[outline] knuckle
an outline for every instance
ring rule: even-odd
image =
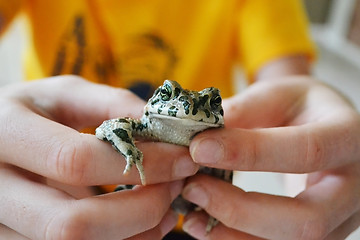
[[[65,183],[70,183],[76,185],[81,185],[85,183],[86,179],[86,173],[89,166],[89,160],[91,156],[91,149],[89,145],[84,141],[73,141],[69,140],[68,142],[65,142],[56,147],[53,151],[54,159],[55,173],[58,178]],[[53,161],[48,161],[51,163]],[[52,168],[52,166],[49,167]]]
[[[49,87],[63,89],[74,88],[74,86],[77,86],[83,84],[88,81],[83,78],[79,76],[73,75],[60,75],[58,76],[54,76],[50,77],[51,81],[46,81],[45,84],[48,84]]]
[[[315,210],[311,211],[309,211],[308,217],[307,217],[298,225],[299,227],[294,239],[315,240],[317,240],[324,239],[328,233],[329,229],[328,230],[328,225],[325,218]]]
[[[84,216],[77,211],[71,208],[68,208],[73,210],[71,211],[65,211],[60,214],[55,216],[45,227],[45,234],[44,239],[54,239],[65,240],[80,239],[78,240],[84,239],[88,239],[88,233],[89,225]]]
[[[262,135],[255,132],[255,135],[252,136],[248,138],[247,137],[246,144],[243,145],[243,147],[239,149],[237,145],[233,151],[234,151],[234,155],[237,154],[234,159],[237,159],[237,161],[241,160],[241,170],[258,170],[259,168],[263,168],[262,158],[263,160],[262,152],[265,152],[261,149],[263,138],[262,140]]]
[[[147,211],[143,214],[145,215],[144,217],[150,225],[149,226],[151,229],[158,225],[163,217],[164,215],[164,209],[161,207],[157,205],[154,206],[156,207],[153,207],[152,211]]]
[[[146,228],[153,228],[159,224],[168,210],[171,203],[171,200],[170,195],[167,189],[160,189],[156,190],[154,187],[151,191],[154,195],[151,200],[150,198],[147,203],[147,204],[152,206],[151,208],[146,211],[141,211],[142,216],[143,216],[141,221],[147,225]],[[137,203],[139,203],[144,201],[140,201]]]
[[[230,227],[235,229],[239,229],[241,225],[240,215],[239,215],[238,211],[234,211],[234,209],[230,208],[224,208],[223,210],[222,208],[223,214],[224,224]]]
[[[242,165],[238,167],[242,170],[254,170],[258,169],[261,165],[260,160],[260,156],[261,150],[258,143],[261,140],[256,137],[254,138],[248,138],[246,143],[240,148],[235,144],[232,143],[238,141],[237,139],[223,139],[224,143],[228,146],[225,149],[225,158],[226,164],[230,167],[238,166],[240,161]]]
[[[305,171],[312,171],[322,169],[325,164],[324,150],[324,146],[322,145],[320,140],[313,136],[310,136],[310,133],[307,138],[306,145],[305,144],[306,150],[306,152],[304,166]]]
[[[114,118],[119,116],[119,109],[114,108],[112,104],[116,104],[120,101],[132,102],[131,103],[131,110],[128,106],[124,106],[123,110],[122,115],[125,115],[131,118],[138,118],[141,116],[144,103],[140,98],[130,91],[126,89],[119,88],[107,87],[108,89],[108,96],[110,100],[109,106],[107,110],[108,114],[108,118]]]
[[[259,148],[257,142],[258,141],[254,141],[252,145],[251,146],[250,153],[250,157],[248,163],[248,168],[249,170],[253,170],[257,169],[260,164],[261,167],[260,159]]]
[[[81,84],[87,81],[83,78],[79,76],[75,75],[63,75],[54,77],[58,82],[58,84],[61,84],[67,86],[73,86],[75,84]]]
[[[212,200],[210,200],[208,209],[205,210],[207,211],[221,222],[228,227],[240,230],[244,225],[247,221],[248,217],[245,213],[247,212],[243,210],[241,206],[240,205],[238,209],[234,209],[232,204],[227,205],[229,204],[223,205],[225,204],[216,203]]]

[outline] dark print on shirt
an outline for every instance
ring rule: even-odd
[[[91,77],[89,80],[101,83],[111,84],[116,86],[115,74],[116,70],[114,64],[115,62],[111,52],[106,44],[99,44],[91,47],[87,41],[86,37],[87,37],[86,29],[87,19],[82,15],[76,15],[69,26],[65,31],[60,41],[52,70],[51,75],[69,74],[80,75],[88,78]]]
[[[82,16],[78,16],[74,18],[73,28],[65,34],[61,41],[59,48],[57,52],[55,63],[52,71],[52,75],[59,75],[65,73],[80,75],[84,64],[84,51],[86,43],[85,36],[84,18]],[[68,61],[71,63],[70,66],[65,66]]]
[[[95,78],[90,80],[115,86],[121,86],[131,90],[143,99],[150,97],[155,88],[160,85],[166,79],[171,79],[177,61],[177,57],[173,48],[170,44],[165,41],[163,37],[155,31],[151,31],[128,37],[128,39],[122,46],[121,50],[117,52],[113,52],[109,46],[101,42],[96,46],[90,46],[86,39],[87,35],[86,30],[87,19],[81,15],[77,15],[71,22],[60,40],[51,75],[72,74]],[[107,35],[107,33],[99,31],[103,34]]]
[[[157,86],[161,85],[164,80],[167,79],[172,78],[175,65],[176,65],[177,59],[175,52],[171,46],[164,41],[165,40],[158,35],[153,33],[146,33],[132,38],[126,45],[123,52],[119,53],[119,60],[117,65],[123,85],[131,90],[144,99],[147,99],[152,93]]]

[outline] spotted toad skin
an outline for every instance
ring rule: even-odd
[[[143,161],[143,153],[135,146],[134,139],[166,142],[179,145],[189,146],[191,140],[196,134],[209,128],[218,128],[224,126],[223,110],[221,105],[222,101],[219,90],[216,88],[210,87],[198,92],[184,89],[175,81],[165,80],[162,86],[158,87],[155,91],[153,95],[148,101],[144,108],[144,113],[141,119],[121,118],[113,119],[104,121],[96,130],[96,137],[102,140],[110,142],[115,149],[125,157],[127,163],[123,173],[128,174],[132,166],[135,164],[139,172],[142,185],[146,185],[146,178],[142,163]],[[199,172],[214,176],[228,181],[232,181],[232,172],[223,170],[205,167],[201,167]],[[179,212],[185,214],[190,210],[195,209],[194,205],[186,201],[183,198],[179,197],[173,202],[172,207]],[[211,217],[206,231],[210,231],[217,221]]]

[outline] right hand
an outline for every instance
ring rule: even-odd
[[[135,168],[128,176],[121,175],[126,161],[107,143],[100,141],[93,135],[80,133],[77,131],[90,126],[98,126],[103,120],[121,116],[140,117],[144,102],[128,91],[90,83],[73,76],[62,76],[39,81],[9,86],[0,89],[0,207],[0,236],[11,239],[121,239],[135,236],[131,239],[160,239],[176,224],[176,217],[169,208],[171,202],[181,192],[182,181],[175,181],[194,174],[197,170],[197,165],[192,161],[187,148],[161,143],[142,143],[137,145],[145,153],[144,166],[150,186],[140,187],[132,191],[125,191],[96,196],[78,196],[79,191],[90,186],[110,184],[140,184],[139,177]],[[48,184],[49,180],[60,183],[76,190],[70,193]]]

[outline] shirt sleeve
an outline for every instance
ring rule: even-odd
[[[11,22],[15,17],[20,10],[22,6],[22,0],[0,0],[0,34],[3,34]]]
[[[239,15],[238,37],[239,55],[249,79],[253,80],[258,70],[268,62],[275,59],[292,55],[305,55],[312,61],[315,57],[315,48],[308,31],[308,24],[306,15],[303,8],[302,3],[298,0],[244,0],[243,5],[240,9],[241,13]]]

